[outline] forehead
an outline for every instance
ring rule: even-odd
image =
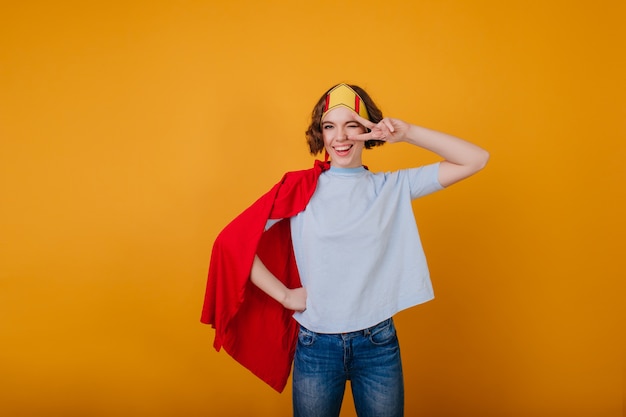
[[[342,106],[338,106],[327,113],[322,120],[322,122],[330,122],[335,123],[351,121],[356,120],[355,116],[355,112],[351,109],[347,107]]]

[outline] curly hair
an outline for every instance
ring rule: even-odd
[[[333,86],[324,93],[313,108],[311,119],[311,123],[305,133],[307,142],[309,146],[310,152],[314,156],[322,152],[325,148],[321,126],[323,109],[325,104],[326,96],[335,86]],[[361,98],[367,109],[370,119],[373,123],[377,123],[383,119],[383,114],[366,91],[357,85],[349,85]],[[366,149],[370,149],[374,147],[383,145],[386,142],[378,140],[367,140],[364,145]]]

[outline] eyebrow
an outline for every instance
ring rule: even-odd
[[[329,121],[324,121],[320,124],[324,125],[325,124],[330,124],[334,125],[338,123],[337,122]],[[360,125],[360,124],[356,119],[354,120],[349,120],[344,123],[345,124],[355,123]]]

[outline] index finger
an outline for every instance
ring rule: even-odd
[[[372,129],[376,126],[376,124],[367,119],[364,118],[359,115],[358,113],[354,112],[354,116],[357,122],[358,122],[367,128],[371,130]]]

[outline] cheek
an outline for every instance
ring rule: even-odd
[[[323,131],[322,134],[324,145],[328,145],[331,141],[333,137],[332,136],[328,131]]]

